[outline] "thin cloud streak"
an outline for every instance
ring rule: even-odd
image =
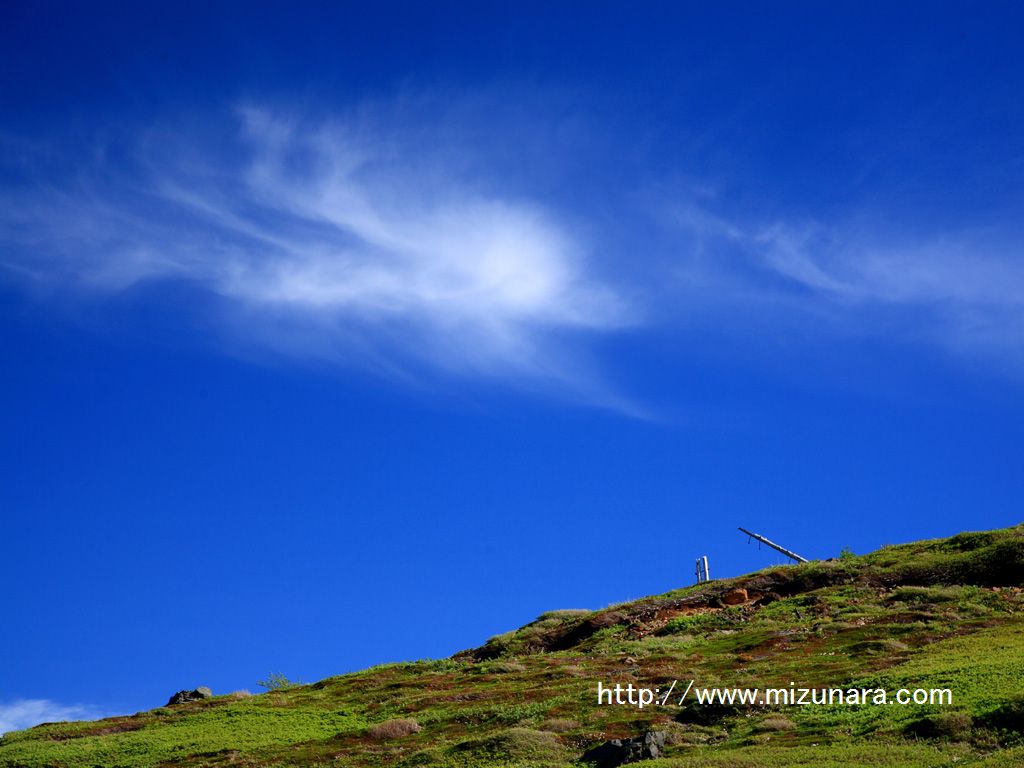
[[[689,309],[694,312],[744,308],[741,332],[749,332],[752,315],[763,332],[792,326],[787,318],[811,315],[816,322],[801,324],[808,333],[877,334],[943,348],[967,356],[1016,358],[1024,336],[1024,268],[1017,239],[1010,233],[989,231],[937,232],[925,235],[902,232],[879,219],[861,215],[856,224],[780,221],[766,225],[719,216],[707,209],[688,203],[671,211],[672,224],[685,243],[677,261],[676,288],[690,297]]]
[[[872,243],[854,233],[832,230],[825,238],[776,227],[758,237],[768,267],[808,291],[813,301],[847,313],[853,321],[862,322],[862,310],[883,309],[906,313],[907,322],[902,334],[907,338],[923,340],[961,354],[1019,360],[1019,348],[1024,339],[1024,266],[1014,255],[1015,248],[968,235],[931,237],[911,245]],[[886,325],[886,333],[900,332],[899,323]]]

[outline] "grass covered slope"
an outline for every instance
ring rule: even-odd
[[[0,741],[0,766],[539,766],[572,765],[591,746],[657,729],[667,733],[666,755],[644,765],[741,768],[767,766],[978,766],[1002,768],[1024,764],[1024,525],[1013,528],[885,548],[866,556],[774,568],[735,579],[718,581],[596,611],[554,611],[521,628],[445,660],[390,665],[247,698],[225,696],[94,722],[51,724],[9,734]],[[698,686],[804,687],[949,688],[954,697],[952,706],[824,706],[701,705],[635,707],[597,704],[596,682],[667,688],[675,679]]]

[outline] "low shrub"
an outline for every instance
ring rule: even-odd
[[[293,681],[281,673],[272,672],[268,675],[267,680],[257,681],[257,684],[268,691],[275,691],[284,690],[301,685],[299,681]]]
[[[1024,733],[1024,696],[1016,696],[1004,702],[995,709],[978,717],[978,721],[983,725],[1004,733],[1017,739],[1021,738]]]
[[[786,717],[781,715],[775,715],[764,718],[757,726],[757,730],[764,731],[788,731],[796,729],[796,725],[793,721]]]
[[[378,739],[391,739],[404,737],[423,730],[421,725],[413,719],[409,718],[399,718],[385,721],[371,726],[367,729],[367,733],[371,738]]]
[[[548,760],[557,759],[562,751],[560,742],[553,734],[524,728],[512,728],[484,738],[467,740],[453,747],[455,753],[467,753],[477,758],[494,762],[506,760]]]
[[[947,739],[960,741],[968,739],[971,735],[974,723],[972,718],[969,714],[961,712],[951,712],[932,715],[916,720],[905,728],[906,733],[922,738]]]

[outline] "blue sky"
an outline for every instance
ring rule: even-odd
[[[361,4],[172,4],[163,8],[8,2],[0,11],[0,569],[6,630],[0,634],[0,732],[43,720],[150,709],[182,687],[251,688],[271,671],[308,681],[386,661],[446,656],[557,607],[594,607],[690,584],[695,557],[709,554],[713,575],[734,575],[779,561],[734,530],[743,524],[811,557],[1020,522],[1024,355],[1022,18],[1013,4],[729,4],[569,5]]]

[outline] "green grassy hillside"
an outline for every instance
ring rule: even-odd
[[[553,611],[530,624],[449,659],[390,665],[254,696],[222,696],[94,722],[50,724],[6,735],[0,742],[0,766],[522,766],[572,765],[596,744],[653,730],[666,733],[665,756],[643,763],[651,768],[714,766],[733,768],[792,766],[977,766],[1007,768],[1024,764],[1024,525],[1009,529],[889,547],[865,556],[774,568],[735,579],[716,581],[596,611]],[[953,704],[782,706],[678,703],[678,694],[692,679],[695,686],[820,687],[951,690]],[[678,679],[673,701],[663,706],[598,705],[596,683],[668,688]]]

